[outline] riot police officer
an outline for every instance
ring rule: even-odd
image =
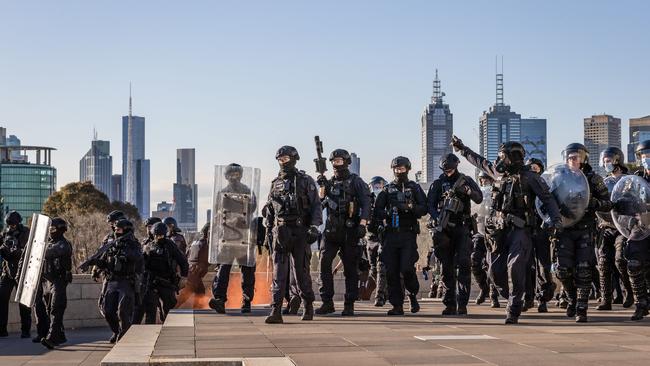
[[[343,316],[354,316],[354,303],[358,297],[359,275],[358,270],[362,247],[359,246],[359,241],[367,232],[366,227],[370,212],[370,194],[367,186],[359,176],[349,171],[351,160],[350,154],[345,149],[335,149],[330,155],[329,160],[333,167],[335,173],[329,181],[322,175],[317,180],[321,189],[321,203],[327,210],[327,218],[323,235],[325,244],[321,247],[320,268],[320,275],[321,281],[320,294],[323,304],[314,312],[320,315],[329,314],[335,312],[333,299],[334,293],[334,284],[332,270],[332,263],[337,254],[342,258],[345,281],[345,296]]]
[[[314,295],[312,287],[308,257],[309,244],[317,240],[319,232],[318,227],[322,222],[322,208],[314,179],[299,170],[295,166],[300,157],[296,149],[290,146],[283,146],[276,152],[276,159],[281,167],[278,176],[272,182],[268,199],[271,204],[268,208],[266,217],[267,227],[271,226],[273,231],[273,241],[272,245],[273,267],[274,274],[273,278],[271,312],[264,322],[269,323],[283,323],[281,308],[287,284],[287,278],[289,274],[288,262],[295,273],[297,283],[303,303],[304,310],[302,320],[312,320]]]
[[[370,274],[376,284],[375,300],[374,305],[381,308],[386,303],[387,297],[386,272],[385,266],[380,256],[382,244],[380,238],[375,234],[369,231],[366,236],[367,245],[366,246],[370,263]],[[374,209],[374,204],[378,195],[388,183],[383,177],[375,176],[370,181],[369,186],[371,197],[371,213]],[[372,227],[372,222],[369,222],[368,227]]]
[[[80,270],[86,270],[89,266],[96,265],[105,275],[105,293],[102,305],[102,312],[113,334],[110,339],[109,343],[115,343],[123,336],[130,327],[134,304],[136,300],[137,274],[143,271],[143,258],[141,246],[135,237],[133,231],[133,224],[126,219],[119,219],[114,225],[114,231],[115,240],[110,241],[100,248],[98,252],[80,266]]]
[[[156,240],[151,232],[152,227],[157,223],[162,222],[161,218],[155,217],[149,217],[143,223],[146,229],[147,237],[143,239],[141,243],[143,250],[147,245]],[[141,324],[145,314],[145,309],[144,304],[140,301],[136,301],[134,306],[134,310],[132,319],[131,324]],[[137,281],[140,285],[139,293],[144,294],[146,290],[146,279],[144,278],[145,274],[143,273],[141,278]]]
[[[22,225],[22,217],[17,211],[11,211],[6,215],[5,220],[6,227],[0,238],[0,257],[2,257],[2,272],[0,276],[0,337],[7,337],[8,310],[11,293],[18,283],[19,278],[19,263],[23,255],[26,243],[29,239],[29,229]],[[31,308],[18,303],[21,321],[21,338],[30,338],[31,318]]]
[[[623,302],[623,307],[628,308],[634,304],[634,298],[632,294],[632,288],[627,269],[627,261],[624,252],[626,238],[619,233],[613,223],[610,213],[598,213],[598,268],[602,298],[596,310],[612,310],[613,282],[620,281],[625,289],[625,298]],[[623,151],[617,147],[608,147],[600,153],[600,165],[608,174],[604,179],[604,183],[607,187],[610,194],[614,186],[622,176],[629,174],[625,164]]]
[[[185,255],[187,251],[187,245],[186,240],[182,233],[181,229],[178,226],[176,219],[172,217],[165,217],[162,222],[168,227],[168,238],[174,242],[178,246],[179,251]]]
[[[37,335],[32,341],[41,343],[46,347],[51,349],[67,341],[64,329],[63,318],[67,303],[67,295],[66,290],[68,285],[72,280],[72,244],[63,236],[67,229],[67,222],[61,218],[56,217],[51,220],[48,243],[44,257],[45,262],[43,266],[41,282],[36,295],[35,306]]]
[[[394,307],[388,311],[388,315],[404,315],[403,305],[404,299],[404,291],[401,283],[408,292],[412,314],[418,312],[420,308],[417,299],[419,288],[415,265],[419,257],[416,240],[420,229],[418,219],[427,214],[427,205],[426,196],[420,185],[408,179],[408,174],[411,168],[411,163],[407,157],[399,156],[392,160],[391,165],[395,179],[382,190],[377,197],[372,217],[373,226],[370,231],[377,235],[383,235],[383,244],[381,257],[386,266],[389,303]]]
[[[212,285],[212,291],[213,297],[209,303],[210,307],[220,314],[225,314],[225,304],[227,301],[227,292],[232,264],[226,263],[222,263],[217,266],[215,275]],[[256,265],[251,265],[240,264],[241,277],[242,297],[241,313],[251,313],[251,302],[253,301],[255,284],[255,275]],[[243,174],[243,169],[241,165],[234,163],[227,166],[223,173],[229,184],[220,191],[226,193],[226,192],[251,194],[251,189],[241,182]],[[246,213],[249,217],[257,208],[256,197],[252,194],[252,200]]]
[[[179,305],[184,303],[190,296],[194,295],[194,309],[199,306],[200,295],[204,295],[206,290],[203,281],[203,277],[207,274],[209,266],[208,258],[209,252],[209,243],[210,223],[208,222],[201,228],[201,237],[189,246],[187,254],[187,259],[189,266],[189,272],[186,285],[179,295],[178,300]]]
[[[156,324],[157,309],[161,309],[160,317],[163,322],[168,313],[176,304],[176,294],[185,284],[185,280],[188,274],[188,263],[184,254],[179,251],[175,243],[166,237],[168,228],[164,223],[160,222],[153,225],[150,231],[154,239],[145,245],[143,249],[146,289],[142,300],[145,311],[145,324]],[[176,267],[180,267],[180,279],[177,275]]]
[[[428,210],[433,230],[433,252],[440,261],[442,269],[441,278],[445,291],[443,302],[445,308],[441,315],[467,315],[467,305],[471,288],[471,272],[470,268],[471,246],[470,234],[473,230],[472,218],[470,213],[471,201],[479,205],[483,199],[481,190],[473,179],[459,172],[457,168],[460,161],[456,155],[450,153],[440,157],[439,168],[444,172],[431,185],[427,194]]]
[[[119,220],[126,219],[126,217],[122,211],[114,210],[108,214],[106,218],[106,222],[110,225],[111,230],[102,240],[98,253],[102,252],[102,248],[107,247],[112,241],[116,240],[115,229],[115,225]],[[106,274],[98,266],[94,266],[92,273],[92,278],[96,281],[98,281],[100,277],[103,277],[102,283],[102,287],[100,295],[98,301],[98,306],[103,316],[103,307],[104,309],[103,301],[105,296],[107,283],[106,278]],[[142,322],[141,321],[141,317],[139,319],[138,323]],[[137,316],[134,310],[134,316],[138,317]]]
[[[588,162],[589,153],[585,146],[579,143],[572,143],[567,146],[563,152],[563,158],[569,168],[574,171],[582,171],[587,178],[590,193],[589,204],[583,217],[575,224],[565,229],[559,236],[556,248],[557,264],[557,270],[556,275],[561,282],[567,294],[569,302],[566,313],[568,317],[575,317],[576,322],[586,322],[589,296],[592,288],[592,268],[595,264],[595,251],[592,233],[595,229],[596,211],[607,212],[612,209],[609,192],[603,181],[602,177],[595,173]]]
[[[552,226],[556,229],[561,229],[561,217],[556,203],[543,179],[524,165],[525,148],[520,143],[510,141],[500,145],[497,160],[493,163],[477,154],[463,144],[461,140],[454,136],[452,142],[454,149],[458,151],[473,165],[492,176],[498,184],[493,195],[493,214],[486,221],[486,238],[490,247],[489,259],[490,263],[489,273],[502,296],[508,297],[507,315],[504,324],[516,324],[521,313],[527,272],[532,248],[530,228],[536,223],[536,215],[534,211],[535,198],[539,198],[549,214]],[[512,289],[508,288],[511,281]]]

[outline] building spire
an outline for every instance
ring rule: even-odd
[[[93,141],[97,141],[98,137],[97,131],[94,125],[93,128]]]
[[[432,103],[435,104],[440,101],[442,103],[442,99],[443,93],[441,93],[441,89],[440,82],[438,75],[438,71],[436,68],[435,73],[435,77],[433,83],[433,90]]]
[[[132,95],[131,90],[132,92],[131,81],[129,84],[129,120],[131,119],[132,115]]]
[[[501,71],[499,74],[498,67],[498,59],[497,57],[495,61],[496,83],[496,105],[499,106],[503,106],[504,104],[504,98],[503,75],[503,55],[501,58]]]

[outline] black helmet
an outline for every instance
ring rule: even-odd
[[[639,143],[635,149],[635,153],[636,159],[639,164],[641,164],[641,155],[645,153],[646,154],[650,153],[650,140],[644,140]]]
[[[544,172],[545,170],[544,162],[539,159],[535,158],[529,158],[526,162],[525,164],[529,166],[532,165],[536,165],[540,167],[540,174]]]
[[[59,217],[56,217],[51,220],[50,227],[53,228],[57,229],[57,231],[61,231],[63,232],[67,231],[68,227],[68,226],[67,222],[63,219]]]
[[[617,147],[608,147],[600,153],[600,166],[604,167],[605,166],[604,162],[604,158],[609,158],[612,160],[612,164],[616,166],[623,166],[625,162],[624,155],[623,151]]]
[[[202,227],[201,232],[204,237],[207,237],[209,235],[210,227],[210,223],[208,222]]]
[[[107,217],[106,221],[109,222],[114,222],[125,218],[125,216],[123,212],[122,211],[114,210],[107,215]]]
[[[336,158],[343,158],[344,162],[344,164],[349,165],[351,164],[351,157],[348,151],[343,149],[337,149],[333,151],[332,151],[330,155],[329,160],[331,162]]]
[[[239,173],[241,176],[243,173],[243,169],[241,165],[234,163],[232,163],[225,167],[224,174],[226,178],[233,173]]]
[[[11,211],[5,218],[5,223],[8,225],[19,225],[22,221],[22,217],[19,213],[15,211]]]
[[[568,158],[570,154],[574,154],[577,153],[579,156],[580,164],[588,164],[589,152],[583,144],[579,143],[572,143],[566,146],[562,153],[562,157],[565,162]]]
[[[151,226],[159,222],[163,222],[162,221],[159,217],[149,217],[144,221],[144,225],[147,226]]]
[[[277,159],[282,156],[288,156],[294,161],[300,160],[300,157],[297,150],[294,147],[286,145],[278,149],[278,150],[275,157]]]
[[[168,229],[167,225],[162,222],[159,222],[154,224],[150,230],[150,234],[155,236],[157,235],[161,235],[166,236],[168,231]]]
[[[371,185],[380,184],[380,183],[385,185],[388,183],[383,177],[379,176],[376,176],[372,177],[369,183]]]
[[[397,156],[392,160],[391,165],[391,169],[393,169],[397,167],[402,166],[406,167],[407,170],[411,170],[411,164],[410,160],[406,157],[401,156]]]
[[[499,152],[503,152],[510,160],[513,164],[522,163],[526,154],[524,146],[521,143],[513,141],[507,141],[509,142],[502,143],[499,148]]]
[[[162,222],[166,225],[172,225],[175,227],[179,226],[178,225],[176,219],[172,217],[167,217],[162,220]]]
[[[449,153],[440,157],[439,164],[439,168],[443,170],[444,171],[457,169],[458,166],[460,162],[459,158],[454,154],[453,153]]]
[[[132,222],[124,218],[117,220],[116,224],[115,222],[115,227],[117,228],[121,228],[126,231],[128,231],[133,230],[133,226]]]

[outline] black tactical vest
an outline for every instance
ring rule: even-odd
[[[270,196],[274,211],[276,220],[292,222],[300,221],[305,222],[308,211],[309,200],[307,196],[308,186],[308,181],[302,173],[297,173],[292,177],[284,178],[278,177],[272,183],[272,188]]]

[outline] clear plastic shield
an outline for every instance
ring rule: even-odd
[[[559,207],[562,218],[562,227],[567,228],[575,224],[581,220],[588,206],[590,193],[588,181],[585,175],[580,171],[571,170],[566,164],[557,164],[550,167],[542,176],[546,182]],[[539,216],[543,219],[545,223],[550,225],[550,218],[540,200],[536,198],[536,208]]]
[[[615,228],[615,226],[611,211],[609,212],[601,212],[597,211],[596,214],[599,220],[599,226],[613,228]],[[614,188],[615,184],[619,181],[622,176],[617,177],[613,176],[609,176],[604,178],[604,183],[607,187],[610,194],[610,199]]]
[[[471,211],[472,215],[476,215],[477,227],[478,233],[485,236],[485,221],[487,217],[489,217],[492,207],[492,186],[486,186],[481,188],[483,200],[480,204],[476,204],[472,203]]]
[[[230,166],[217,165],[215,171],[211,225],[209,249],[209,262],[213,264],[226,264],[250,266],[254,266],[256,262],[257,229],[257,199],[259,195],[260,175],[260,169],[248,167],[241,167],[234,169]]]
[[[24,260],[20,275],[20,280],[18,284],[15,299],[18,302],[30,308],[34,305],[36,294],[41,282],[41,272],[43,267],[45,254],[48,245],[49,229],[51,220],[48,216],[37,214],[33,214],[29,239],[25,247]]]
[[[644,178],[634,175],[626,175],[617,182],[613,189],[611,199],[614,204],[614,208],[612,211],[612,216],[615,225],[619,232],[629,240],[640,240],[644,239],[650,235],[650,213],[647,211],[650,204],[650,185]]]

